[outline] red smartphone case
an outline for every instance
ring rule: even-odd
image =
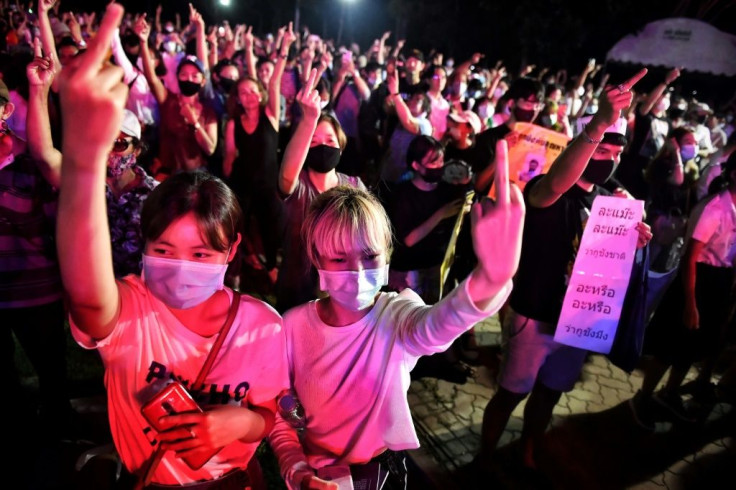
[[[196,412],[202,412],[202,410],[191,396],[181,384],[177,382],[173,382],[168,385],[142,407],[141,412],[150,425],[156,430],[160,432],[164,430],[163,426],[159,422],[160,418],[167,415]],[[200,468],[216,454],[221,448],[211,450],[191,452],[182,458],[189,467],[195,470]]]

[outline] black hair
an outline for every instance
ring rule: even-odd
[[[510,100],[514,100],[521,99],[526,100],[533,95],[538,101],[543,101],[545,93],[543,84],[538,80],[528,77],[521,77],[512,82],[506,94]]]
[[[223,181],[207,172],[199,170],[176,173],[166,179],[153,190],[145,201],[141,213],[141,228],[144,239],[149,242],[158,239],[171,223],[192,211],[199,225],[202,236],[210,247],[222,252],[226,251],[235,240],[242,227],[242,212],[236,196],[233,192]]]
[[[420,135],[412,139],[408,147],[406,155],[406,164],[410,167],[413,162],[420,162],[427,154],[431,153],[444,152],[444,147],[441,142],[430,136]]]

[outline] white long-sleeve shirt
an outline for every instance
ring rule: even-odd
[[[343,465],[367,462],[387,449],[398,451],[420,447],[413,424],[407,399],[411,371],[420,356],[445,351],[458,336],[479,321],[499,311],[513,288],[510,280],[484,311],[479,310],[469,298],[467,280],[434,306],[426,306],[417,294],[407,289],[400,293],[382,293],[369,313],[359,321],[343,327],[334,327],[326,324],[318,317],[315,300],[285,313],[284,320],[291,383],[305,410],[307,425],[300,439],[288,423],[277,416],[276,424],[270,436],[270,442],[278,458],[283,476],[291,488],[297,488],[305,470],[336,464]]]

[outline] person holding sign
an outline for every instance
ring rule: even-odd
[[[504,352],[498,380],[499,389],[486,407],[483,421],[481,450],[475,462],[478,467],[488,463],[514,408],[531,393],[525,409],[522,441],[524,465],[536,469],[534,451],[551,418],[552,412],[562,393],[571,390],[578,378],[588,351],[554,342],[554,332],[560,315],[569,277],[586,221],[594,199],[600,195],[611,195],[600,186],[614,173],[625,144],[625,124],[619,115],[632,101],[631,87],[647,73],[644,68],[632,78],[616,87],[609,87],[601,97],[600,108],[580,135],[571,142],[546,173],[531,180],[524,189],[527,212],[519,270],[515,278],[515,288],[510,298],[510,311],[505,317],[502,331]],[[647,224],[637,223],[638,247],[644,247],[652,237]]]
[[[330,295],[297,307],[286,312],[284,324],[287,335],[287,354],[292,385],[304,408],[307,422],[302,434],[278,416],[269,440],[279,460],[282,473],[290,488],[324,488],[321,476],[364,473],[367,466],[378,464],[389,476],[384,488],[406,488],[406,470],[402,451],[419,447],[407,400],[411,370],[421,356],[445,350],[459,336],[479,321],[498,311],[510,293],[521,250],[521,239],[525,211],[521,191],[509,183],[507,166],[502,163],[496,173],[497,202],[484,198],[471,208],[472,234],[478,265],[462,283],[436,304],[428,307],[410,288],[398,293],[379,292],[387,279],[392,240],[389,220],[380,203],[367,191],[339,185],[315,197],[303,224],[304,246],[313,265],[319,270],[320,287]]]

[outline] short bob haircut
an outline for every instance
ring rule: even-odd
[[[204,171],[189,171],[175,174],[165,180],[153,190],[145,201],[141,213],[141,227],[143,238],[147,242],[156,240],[176,220],[192,211],[197,219],[202,237],[210,247],[221,252],[226,252],[235,241],[242,225],[242,212],[234,193],[222,180]]]
[[[384,208],[374,196],[367,191],[348,186],[337,186],[317,196],[310,206],[301,229],[303,241],[309,261],[316,267],[320,267],[319,260],[321,256],[333,254],[338,251],[351,250],[357,243],[363,251],[371,253],[385,253],[387,263],[391,255],[393,239],[390,222]]]

